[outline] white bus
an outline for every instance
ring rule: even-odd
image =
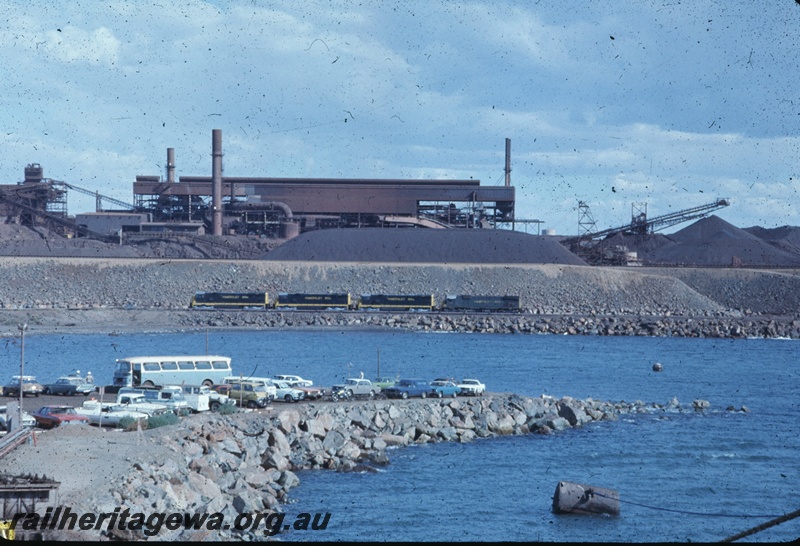
[[[146,356],[117,359],[113,377],[113,387],[117,389],[123,387],[147,387],[171,385],[204,385],[208,386],[222,383],[224,378],[232,374],[230,357],[203,355],[205,356]]]

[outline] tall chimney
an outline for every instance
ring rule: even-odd
[[[511,142],[509,138],[505,138],[505,186],[510,188],[511,184]]]
[[[212,234],[217,236],[222,235],[222,136],[220,128],[212,130],[212,211],[213,215]]]
[[[172,185],[175,181],[175,167],[174,148],[167,148],[167,183]]]

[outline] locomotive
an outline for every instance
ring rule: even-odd
[[[348,293],[327,293],[323,294],[305,293],[278,293],[272,300],[266,292],[246,293],[208,292],[197,292],[191,299],[189,308],[307,310],[320,310],[333,309],[375,311],[431,311],[454,312],[468,311],[479,312],[521,312],[520,296],[464,295],[448,295],[437,305],[434,295],[377,294],[364,294],[355,297]]]

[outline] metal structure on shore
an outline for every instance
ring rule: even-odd
[[[579,236],[563,238],[560,242],[572,252],[592,265],[636,265],[637,258],[624,247],[608,240],[617,235],[651,235],[657,231],[682,223],[703,218],[715,211],[730,205],[730,198],[719,198],[710,203],[650,218],[647,217],[647,204],[633,204],[631,223],[599,231],[596,230],[596,223],[592,215],[588,204],[583,201],[578,201],[578,209],[580,214],[578,223],[580,232]]]

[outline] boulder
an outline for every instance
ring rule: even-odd
[[[566,402],[562,402],[557,405],[558,409],[558,415],[568,421],[571,426],[580,426],[592,420],[586,413],[580,405],[574,401],[570,401]]]

